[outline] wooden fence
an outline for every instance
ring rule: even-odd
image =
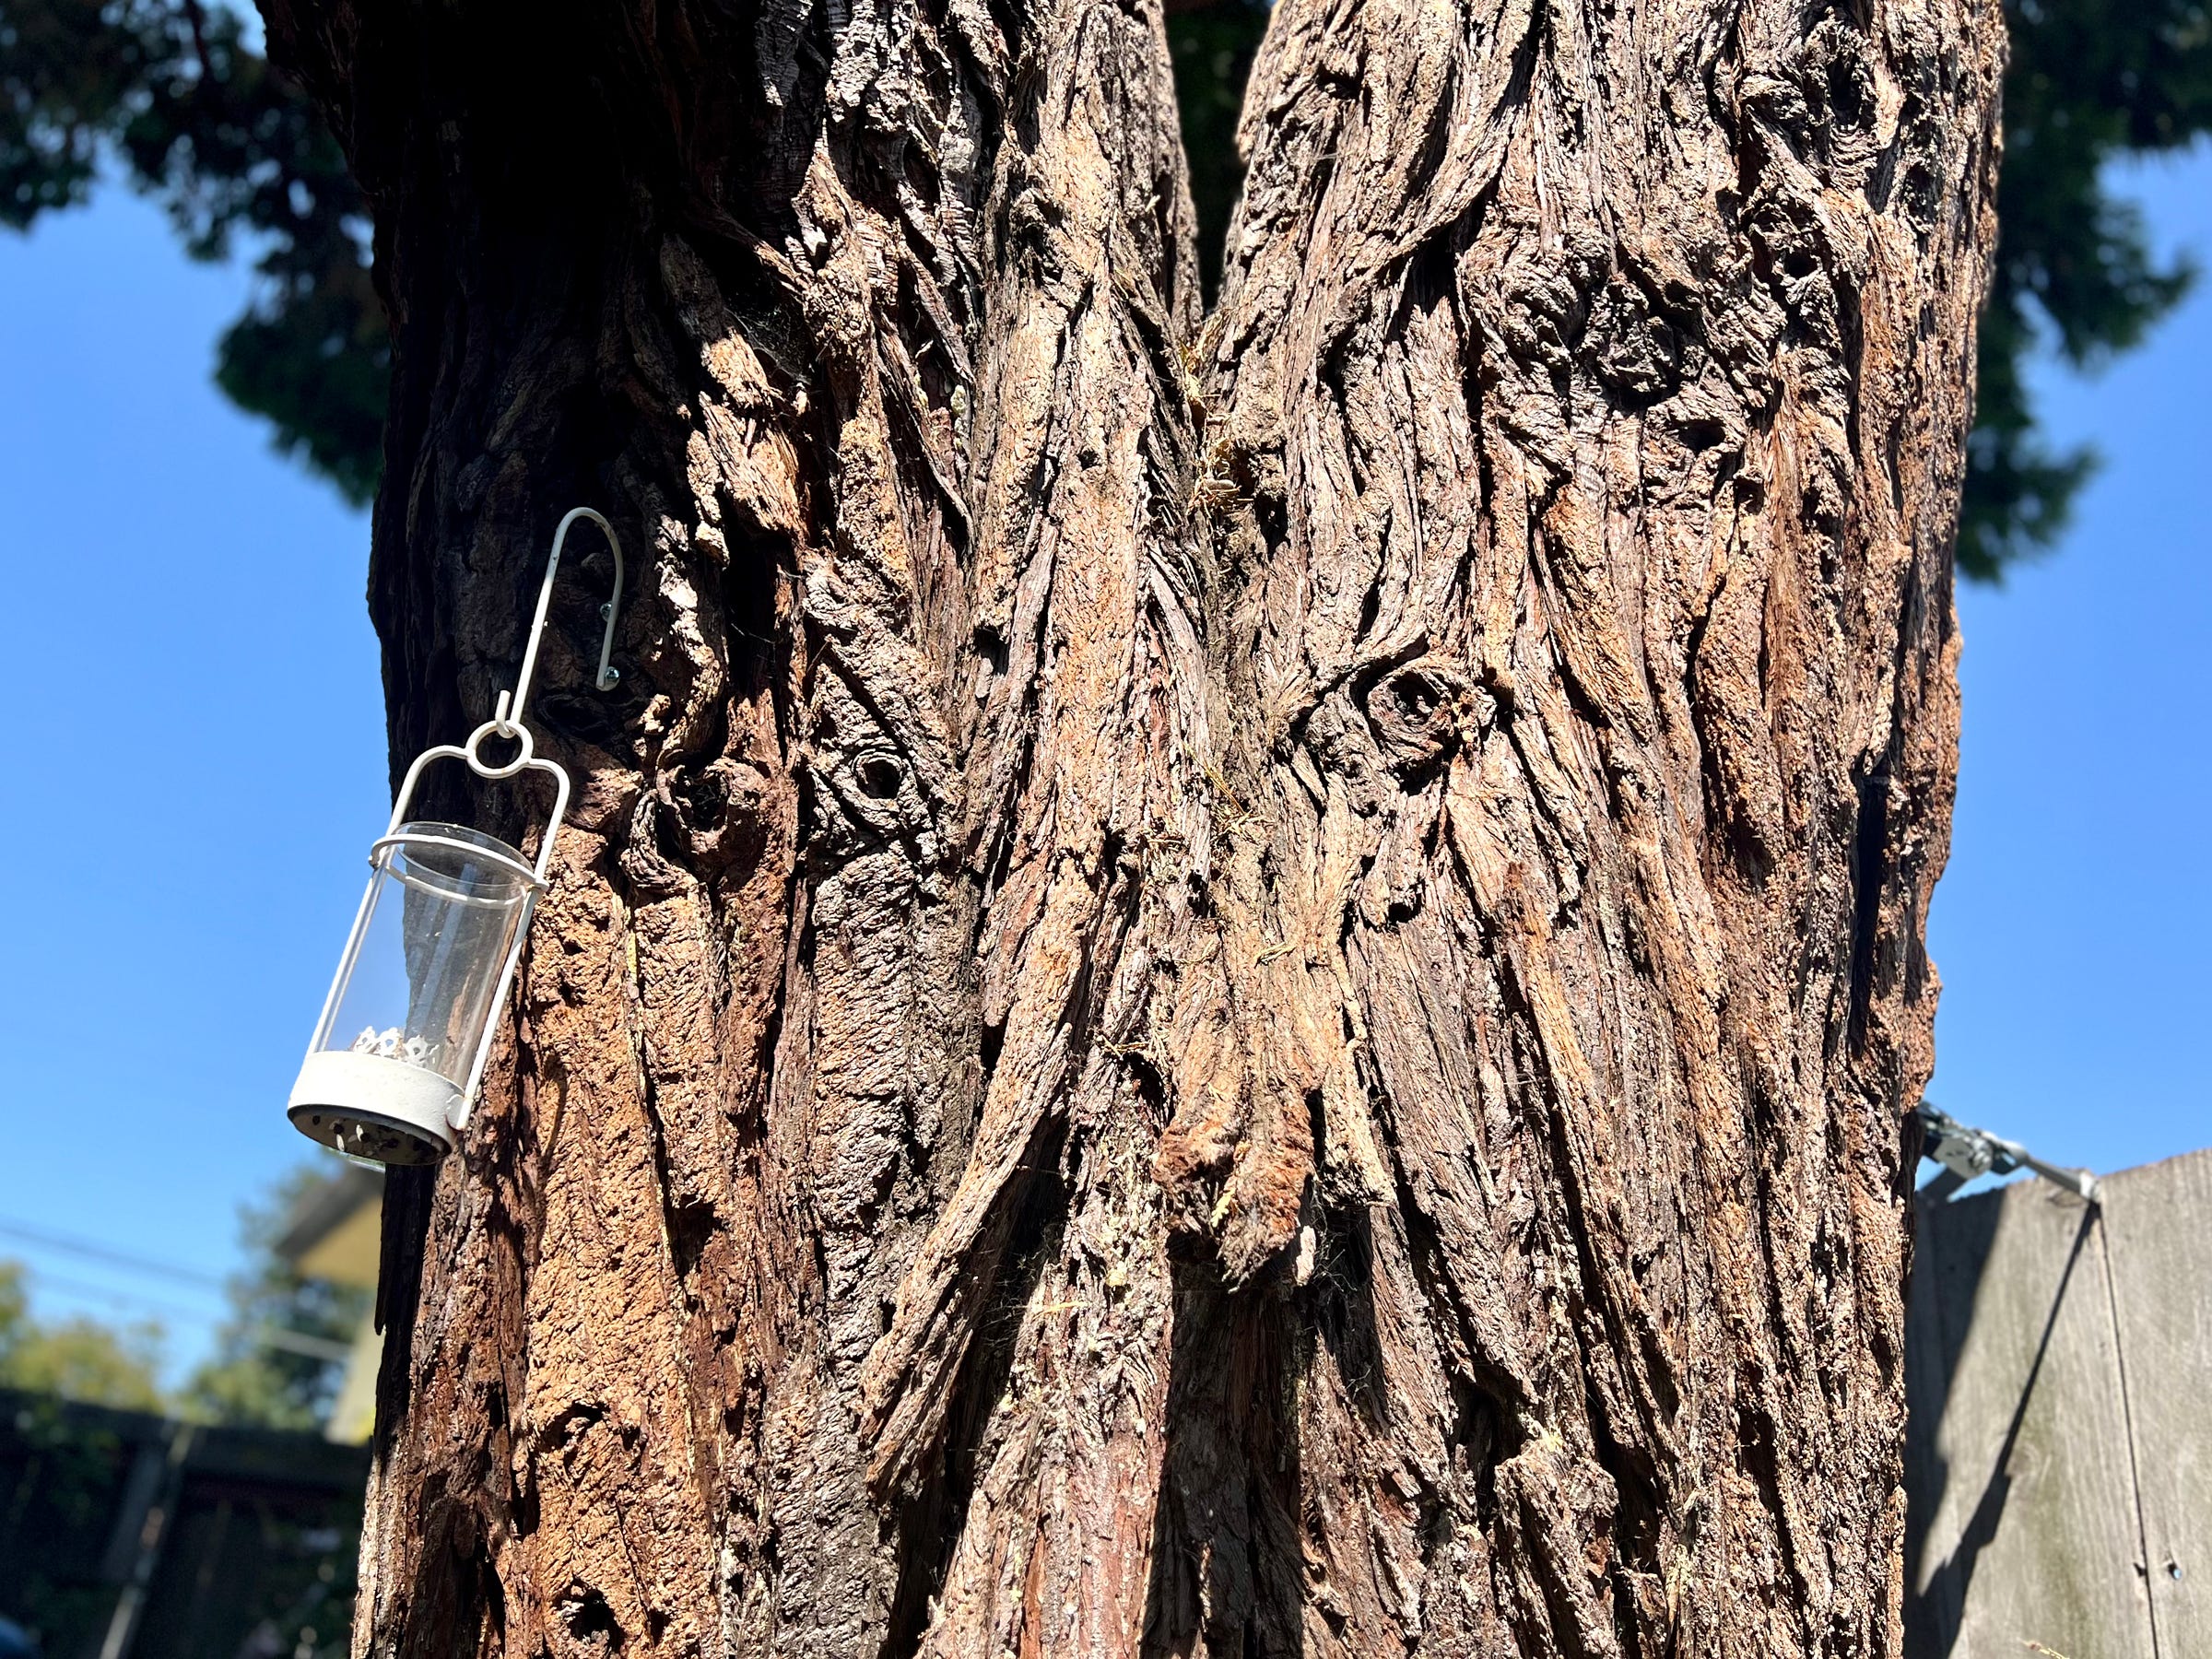
[[[2212,1149],[2107,1177],[2094,1208],[2036,1180],[1921,1208],[1905,1347],[1910,1423],[1907,1454],[1906,1659],[2212,1659]]]
[[[188,1425],[163,1418],[0,1392],[0,1613],[34,1632],[44,1659],[339,1659],[347,1648],[367,1448],[334,1445],[314,1435]]]

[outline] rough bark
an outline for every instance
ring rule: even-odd
[[[634,555],[613,700],[582,690],[596,582],[562,591],[534,710],[581,784],[501,1054],[463,1156],[389,1185],[380,1419],[355,1648],[378,1654],[1895,1654],[1907,1109],[1927,1073],[1935,982],[1920,946],[1956,769],[1949,558],[1994,165],[1998,13],[1976,0],[1540,8],[1500,0],[1280,0],[1246,105],[1247,182],[1217,314],[1202,324],[1158,0],[507,8],[269,0],[271,49],[316,88],[372,202],[397,376],[371,569],[397,760],[481,719],[516,657],[546,530],[574,501],[608,511]],[[455,794],[446,805],[522,833],[521,801]]]
[[[1993,159],[1990,18],[1921,6],[1588,9],[1283,0],[1248,95],[1244,141],[1254,156],[1203,371],[1218,415],[1221,660],[1236,713],[1225,770],[1250,818],[1222,838],[1231,1007],[1265,1010],[1271,1088],[1206,1136],[1241,1196],[1222,1241],[1232,1268],[1256,1263],[1302,1220],[1296,1484],[1261,1497],[1280,1424],[1240,1456],[1209,1433],[1187,1489],[1230,1488],[1256,1518],[1280,1501],[1302,1519],[1303,1576],[1273,1650],[1321,1653],[1896,1653],[1903,1191],[1896,1112],[1925,1081],[1934,986],[1919,941],[1947,831],[1957,727],[1947,545]]]

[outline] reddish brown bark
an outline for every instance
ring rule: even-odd
[[[1191,1654],[1895,1653],[1906,1111],[1926,1075],[1934,990],[1920,935],[1946,833],[1957,734],[1948,559],[1994,159],[1995,6],[1914,0],[1834,10],[1680,0],[1634,14],[1429,0],[1280,0],[1246,106],[1249,177],[1217,314],[1201,323],[1160,18],[1152,2],[519,10],[272,3],[271,46],[319,91],[373,203],[398,375],[371,571],[398,755],[467,728],[512,665],[544,532],[575,500],[607,510],[639,549],[611,705],[581,692],[594,588],[568,594],[541,675],[544,742],[584,781],[523,977],[516,1028],[462,1157],[389,1189],[383,1388],[356,1650],[383,1653]]]
[[[1231,789],[1252,805],[1221,856],[1231,1007],[1268,1010],[1269,1088],[1210,1138],[1233,1194],[1223,1255],[1254,1265],[1303,1220],[1314,1260],[1345,1265],[1292,1300],[1316,1339],[1300,1359],[1296,1436],[1303,1536],[1298,1652],[1895,1653],[1903,1199],[1897,1114],[1925,1081],[1934,986],[1919,942],[1947,824],[1957,732],[1947,543],[1993,169],[1991,17],[1903,6],[1851,15],[1665,6],[1634,15],[1285,0],[1246,101],[1252,170],[1204,371],[1221,411],[1209,457],[1231,506],[1219,515]],[[1256,1487],[1285,1429],[1272,1424],[1241,1464]]]

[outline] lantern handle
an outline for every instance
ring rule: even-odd
[[[567,534],[577,519],[589,519],[602,530],[612,554],[615,567],[614,588],[602,611],[606,623],[595,683],[601,692],[612,690],[620,677],[610,662],[624,575],[624,559],[618,535],[606,518],[589,507],[576,507],[563,516],[557,528],[530,630],[516,688],[512,693],[501,691],[490,726],[505,738],[524,737],[522,723],[548,610],[550,597]]]
[[[384,838],[372,846],[371,860],[382,847],[400,836],[418,781],[430,761],[448,758],[461,759],[480,776],[493,780],[509,778],[527,769],[550,774],[555,785],[555,801],[541,838],[533,877],[534,890],[545,885],[557,833],[564,818],[571,796],[571,782],[565,770],[556,762],[532,754],[527,730],[518,732],[524,750],[505,765],[494,766],[482,760],[475,751],[484,738],[496,733],[496,722],[487,722],[474,732],[465,746],[440,745],[422,751],[411,763],[395,799]]]

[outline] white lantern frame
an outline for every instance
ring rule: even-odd
[[[605,623],[595,683],[601,692],[613,689],[620,677],[610,662],[625,572],[621,542],[606,516],[581,506],[564,514],[556,530],[515,688],[500,694],[495,712],[462,744],[435,745],[418,755],[405,775],[384,833],[370,848],[371,873],[288,1105],[288,1115],[302,1133],[342,1152],[380,1161],[435,1161],[453,1149],[470,1120],[535,912],[571,794],[571,779],[559,763],[537,755],[524,716],[567,534],[579,519],[594,523],[607,541],[615,567],[614,590],[601,610]],[[326,1045],[367,938],[380,892],[394,858],[413,849],[443,850],[505,871],[525,886],[464,1086],[450,1100],[452,1082],[441,1075],[443,1090],[422,1088],[419,1068],[406,1060],[337,1051]],[[407,811],[424,770],[440,759],[461,759],[479,777],[495,782],[532,771],[550,775],[556,794],[535,863],[488,835],[484,843],[408,828]],[[501,763],[485,759],[481,746],[493,736],[518,745],[514,757]],[[458,895],[461,905],[494,902]]]

